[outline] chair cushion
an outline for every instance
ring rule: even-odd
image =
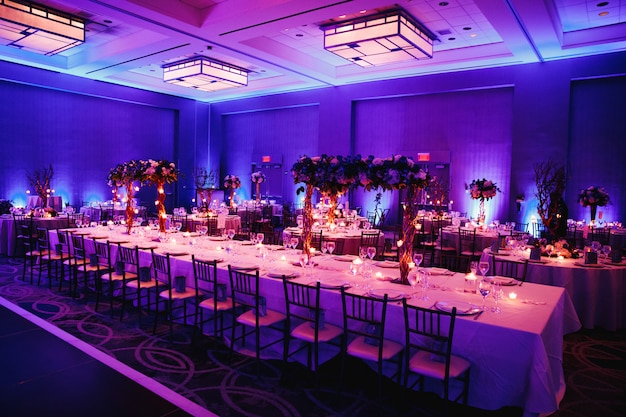
[[[379,347],[366,342],[364,337],[360,336],[353,340],[348,346],[347,353],[351,355],[365,360],[378,361],[378,351]],[[382,359],[386,360],[390,359],[402,350],[403,346],[400,344],[390,340],[384,339],[383,346]]]
[[[138,280],[127,281],[126,284],[129,288],[137,289],[140,285],[141,289],[147,289],[155,287],[157,284],[156,280],[152,279],[149,281],[141,281],[141,283],[138,282]],[[164,284],[160,283],[158,284],[162,285]]]
[[[295,327],[291,332],[291,336],[298,339],[311,343],[315,342],[315,330],[311,323],[313,322],[306,321]],[[329,341],[342,334],[343,330],[336,326],[326,323],[325,323],[323,328],[320,328],[318,334],[318,341],[323,342]]]
[[[218,311],[223,310],[229,310],[233,308],[232,301],[232,299],[228,298],[226,300],[222,301],[217,301],[217,309]],[[213,298],[209,298],[202,301],[199,305],[199,307],[209,310],[215,310],[214,305],[214,299]]]
[[[116,272],[112,271],[111,272],[104,274],[101,276],[103,280],[112,281],[120,281],[124,279],[124,275],[115,273]],[[125,275],[126,280],[134,279],[138,278],[137,274],[130,272],[126,272]]]
[[[259,326],[269,326],[279,322],[286,319],[285,314],[278,312],[273,310],[267,309],[267,314],[264,316],[259,316]],[[256,326],[256,316],[254,310],[249,310],[244,313],[240,315],[236,319],[238,323],[249,326]]]
[[[186,288],[184,292],[179,292],[174,289],[172,289],[171,295],[172,299],[187,299],[192,298],[196,296],[195,290],[188,288]],[[169,290],[166,290],[159,293],[159,297],[167,299],[169,298]]]
[[[445,363],[438,361],[432,359],[432,354],[427,351],[417,351],[411,358],[409,362],[409,367],[410,371],[416,373],[441,380],[443,380],[445,376]],[[451,354],[450,363],[450,372],[449,374],[451,378],[457,378],[471,366],[471,363],[463,358]]]

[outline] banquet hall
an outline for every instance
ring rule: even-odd
[[[107,291],[103,290],[98,312],[85,284],[79,297],[63,286],[50,266],[38,282],[40,259],[28,259],[15,213],[31,216],[31,237],[43,223],[53,245],[65,230],[82,230],[72,216],[79,213],[92,235],[127,236],[157,240],[156,228],[173,225],[184,216],[177,245],[187,244],[212,215],[225,240],[230,228],[239,242],[249,240],[251,231],[265,233],[265,245],[283,245],[285,229],[300,237],[300,247],[284,249],[296,259],[308,232],[324,228],[320,237],[343,243],[340,255],[359,255],[363,229],[380,229],[375,262],[396,262],[394,268],[376,270],[381,276],[408,277],[401,268],[408,199],[406,189],[391,182],[378,184],[366,174],[330,199],[319,184],[298,181],[296,164],[325,156],[356,165],[411,162],[430,181],[415,199],[416,247],[423,251],[433,236],[433,258],[421,267],[443,267],[444,239],[449,233],[453,252],[461,254],[461,228],[472,229],[476,243],[471,258],[493,266],[516,244],[498,233],[526,233],[528,248],[513,248],[525,266],[525,276],[514,290],[533,294],[527,305],[508,297],[513,289],[505,287],[502,311],[532,306],[547,327],[536,329],[516,315],[512,329],[498,322],[502,334],[535,334],[528,343],[550,358],[543,363],[533,356],[532,365],[550,367],[548,382],[524,375],[518,383],[529,391],[519,398],[503,387],[484,399],[477,384],[491,382],[478,364],[500,360],[509,373],[519,372],[502,357],[494,359],[474,346],[453,347],[453,352],[466,352],[471,363],[469,409],[452,409],[475,415],[571,415],[577,404],[568,395],[580,381],[570,380],[572,346],[585,340],[623,343],[626,324],[626,266],[618,256],[626,247],[626,157],[626,125],[621,100],[626,94],[626,2],[622,0],[405,0],[388,3],[380,0],[280,0],[261,2],[250,0],[39,0],[0,0],[0,161],[0,295],[4,306],[24,317],[39,316],[36,326],[73,333],[70,342],[83,338],[84,348],[110,353],[70,318],[51,315],[37,307],[37,301],[99,322],[113,333],[132,331],[132,338],[165,341],[169,354],[175,353],[166,322],[192,339],[190,327],[161,316],[151,333],[153,313],[146,310],[143,324],[136,320],[137,305],[130,306],[124,319],[109,317]],[[129,371],[156,393],[164,386],[182,414],[255,415],[249,407],[218,396],[203,397],[177,381],[162,379],[148,367]],[[560,235],[570,248],[567,256],[545,242],[553,200],[538,192],[552,187],[539,175],[546,166],[561,172],[559,224],[569,231]],[[159,182],[142,178],[130,183],[115,182],[115,168],[128,168],[133,161],[161,163],[177,174]],[[172,255],[173,269],[187,276],[188,287],[193,274],[191,255],[216,248],[211,230],[180,259]],[[498,313],[476,311],[477,318],[459,317],[454,341],[477,343],[468,329],[487,327]],[[296,262],[297,276],[324,275],[327,269],[346,277],[348,265],[318,261],[311,272]],[[207,331],[199,345],[210,354],[179,353],[223,364],[224,346],[211,353],[214,335]],[[315,412],[340,415],[369,415],[365,409],[334,409],[332,405],[316,403]],[[300,398],[271,415],[312,415]],[[623,389],[626,378],[618,364],[607,380],[607,391]],[[460,289],[445,283],[430,288],[430,297],[448,298]],[[226,283],[235,258],[225,252],[217,275]],[[280,279],[267,284],[283,298],[268,298],[268,307],[285,306]],[[487,182],[495,188],[493,196],[473,196],[473,186]],[[606,233],[594,263],[586,258],[601,231]],[[542,262],[533,263],[529,255],[533,241],[543,245]],[[390,316],[401,322],[402,300],[390,301]],[[599,190],[607,197],[599,203],[583,196],[586,190]],[[316,212],[316,225],[307,225],[307,202]],[[393,340],[404,345],[404,329],[391,329]],[[454,271],[462,288],[469,264]],[[329,212],[346,232],[338,238],[332,218],[325,226]],[[608,409],[621,407],[624,399],[610,399]],[[342,293],[333,290],[330,297],[339,306]],[[16,381],[4,380],[4,385],[19,393]],[[244,247],[236,247],[243,258],[254,256]],[[359,368],[375,382],[377,372]],[[327,311],[329,324],[342,321]],[[263,281],[273,267],[260,268]],[[395,257],[382,258],[386,250],[395,250]],[[547,393],[532,391],[545,382]],[[442,415],[427,408],[415,413]],[[311,200],[299,191],[311,187]],[[416,301],[405,290],[402,299]],[[150,248],[140,256],[150,261]],[[166,415],[155,409],[145,415]],[[558,410],[565,394],[565,411]]]

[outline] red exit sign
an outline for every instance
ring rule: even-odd
[[[430,153],[418,153],[417,156],[417,161],[420,162],[426,162],[430,161]]]
[[[267,163],[271,162],[271,156],[262,156],[262,161],[263,163]]]

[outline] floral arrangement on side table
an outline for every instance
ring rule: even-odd
[[[36,194],[39,196],[42,201],[43,208],[47,207],[47,200],[53,190],[51,188],[51,181],[54,175],[54,170],[51,164],[48,168],[44,168],[40,170],[35,170],[32,174],[27,171],[27,177]]]
[[[259,203],[261,194],[260,189],[260,187],[261,183],[265,182],[266,178],[265,174],[264,173],[260,171],[256,171],[251,174],[251,181],[255,184],[256,188],[256,202]]]
[[[229,205],[232,207],[234,206],[234,197],[235,189],[237,189],[241,187],[241,181],[239,177],[235,175],[226,175],[224,179],[224,186],[226,189],[230,189]]]
[[[485,216],[484,201],[492,198],[496,196],[497,192],[501,191],[493,181],[484,178],[482,179],[475,179],[465,188],[469,190],[471,199],[480,200],[478,220],[479,224],[484,224],[485,220]]]
[[[591,213],[591,221],[594,222],[596,215],[596,210],[598,206],[605,206],[610,203],[610,197],[608,193],[604,188],[595,186],[591,186],[586,189],[580,191],[578,198],[580,205],[584,207],[590,207]]]

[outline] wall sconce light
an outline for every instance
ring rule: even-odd
[[[45,6],[26,1],[0,0],[0,40],[5,45],[11,46],[24,50],[46,55],[54,55],[85,42],[85,22],[81,19]]]
[[[319,26],[324,32],[324,48],[329,51],[360,66],[365,67],[388,64],[413,59],[430,59],[433,55],[433,41],[437,37],[403,9],[395,9],[390,11],[338,23]]]
[[[168,64],[162,66],[163,70],[163,80],[168,83],[209,92],[236,87],[246,86],[248,82],[248,70],[241,68],[202,56],[197,56],[192,58]]]

